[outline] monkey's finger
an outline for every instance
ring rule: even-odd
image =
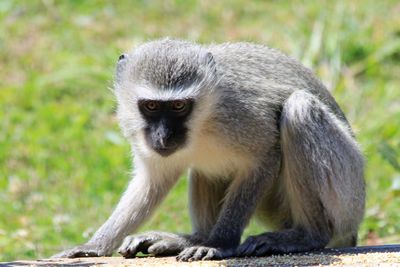
[[[118,250],[118,254],[119,253],[126,258],[135,257],[138,252],[142,252],[146,254],[147,254],[147,247],[150,245],[146,242],[150,241],[146,237],[142,236],[130,236],[126,237],[123,243]]]
[[[144,254],[149,254],[148,249],[153,243],[153,241],[148,239],[142,239],[141,241],[140,239],[136,245],[136,253],[142,252]]]
[[[269,245],[264,243],[264,244],[258,246],[256,250],[254,251],[253,255],[258,257],[262,256],[266,256],[266,255],[271,253],[271,247]]]
[[[130,241],[127,240],[130,240],[130,237],[126,237],[123,242],[121,246],[118,248],[117,252],[121,254],[121,255],[125,257],[127,255],[127,251]]]
[[[148,253],[157,256],[161,256],[168,255],[169,248],[167,244],[166,243],[161,241],[162,242],[158,242],[152,245],[148,248]]]
[[[212,248],[210,249],[209,249],[207,253],[202,259],[203,260],[218,260],[223,258],[223,256],[221,252],[218,249]]]
[[[85,244],[85,245],[78,246],[74,248],[67,250],[52,256],[52,258],[68,258],[87,257],[97,257],[106,255],[105,253],[101,251],[96,247],[92,245],[89,245]]]
[[[253,240],[246,240],[237,250],[237,256],[241,256],[241,257],[245,256],[249,256],[253,255],[253,254],[256,249],[258,245],[258,243]]]
[[[148,253],[157,256],[169,256],[178,254],[181,249],[175,242],[173,242],[163,241],[165,240],[157,242],[149,247],[148,248]]]
[[[206,256],[207,254],[210,250],[210,248],[204,247],[198,247],[197,251],[194,254],[189,260],[190,261],[199,260]]]
[[[198,248],[199,247],[190,247],[185,249],[175,258],[179,261],[189,261],[189,260],[196,252]]]

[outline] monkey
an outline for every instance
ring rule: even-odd
[[[294,59],[279,51],[263,45],[243,42],[203,45],[188,41],[165,38],[144,43],[132,51],[120,56],[116,67],[113,91],[117,100],[117,114],[122,132],[132,147],[134,171],[133,178],[112,214],[87,243],[60,253],[54,257],[110,256],[116,249],[126,258],[134,257],[140,252],[157,256],[175,255],[178,261],[209,260],[248,256],[265,256],[275,254],[304,252],[330,247],[356,246],[358,229],[363,218],[365,201],[364,162],[362,153],[344,113],[326,88],[313,72]],[[141,234],[130,235],[148,218],[178,180],[188,170],[189,200],[192,234],[178,234],[153,231]],[[244,229],[254,214],[270,231],[249,237],[241,244],[241,238]]]

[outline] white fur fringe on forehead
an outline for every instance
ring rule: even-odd
[[[198,98],[200,91],[198,85],[194,85],[188,88],[176,89],[168,89],[162,90],[144,86],[141,86],[137,88],[132,92],[135,98],[140,99],[146,99],[153,100],[166,101],[184,99],[189,99]]]
[[[115,87],[120,93],[126,94],[133,99],[143,99],[165,101],[185,99],[197,99],[198,97],[205,96],[211,94],[214,90],[216,84],[215,80],[210,83],[208,79],[203,79],[201,82],[195,83],[188,87],[176,88],[167,88],[163,89],[154,87],[150,85],[143,84],[139,84],[130,86],[126,84],[116,84]]]

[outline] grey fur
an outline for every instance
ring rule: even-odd
[[[183,235],[155,232],[127,237],[118,251],[126,257],[133,257],[140,251],[157,255],[179,254],[177,258],[184,261],[225,258],[236,255],[246,256],[305,251],[331,246],[353,246],[357,237],[357,231],[364,212],[365,192],[363,174],[363,159],[347,120],[334,99],[312,72],[293,59],[276,50],[249,43],[239,43],[203,46],[183,41],[165,39],[147,43],[121,58],[117,66],[115,85],[115,92],[118,102],[118,115],[123,133],[131,143],[135,160],[135,176],[113,214],[86,244],[56,255],[66,257],[110,255],[130,232],[134,231],[150,214],[185,170],[190,169],[190,194],[193,235]],[[137,109],[137,100],[142,99],[177,99],[194,98],[195,105],[187,125],[189,138],[185,147],[166,158],[158,157],[143,141],[143,129],[146,125]],[[276,230],[249,238],[239,246],[243,230],[253,213]]]
[[[192,170],[189,176],[189,193],[191,217],[192,221],[192,226],[198,236],[205,240],[217,221],[222,206],[226,191],[230,184],[230,180],[217,179],[213,181],[199,172]],[[201,201],[197,200],[201,199]]]

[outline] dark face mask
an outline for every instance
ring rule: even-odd
[[[139,109],[147,124],[145,128],[145,137],[148,144],[152,149],[162,156],[166,157],[172,154],[186,143],[187,135],[187,130],[186,123],[193,109],[194,103],[193,99],[171,100],[167,101],[149,100],[146,99],[138,101]]]

